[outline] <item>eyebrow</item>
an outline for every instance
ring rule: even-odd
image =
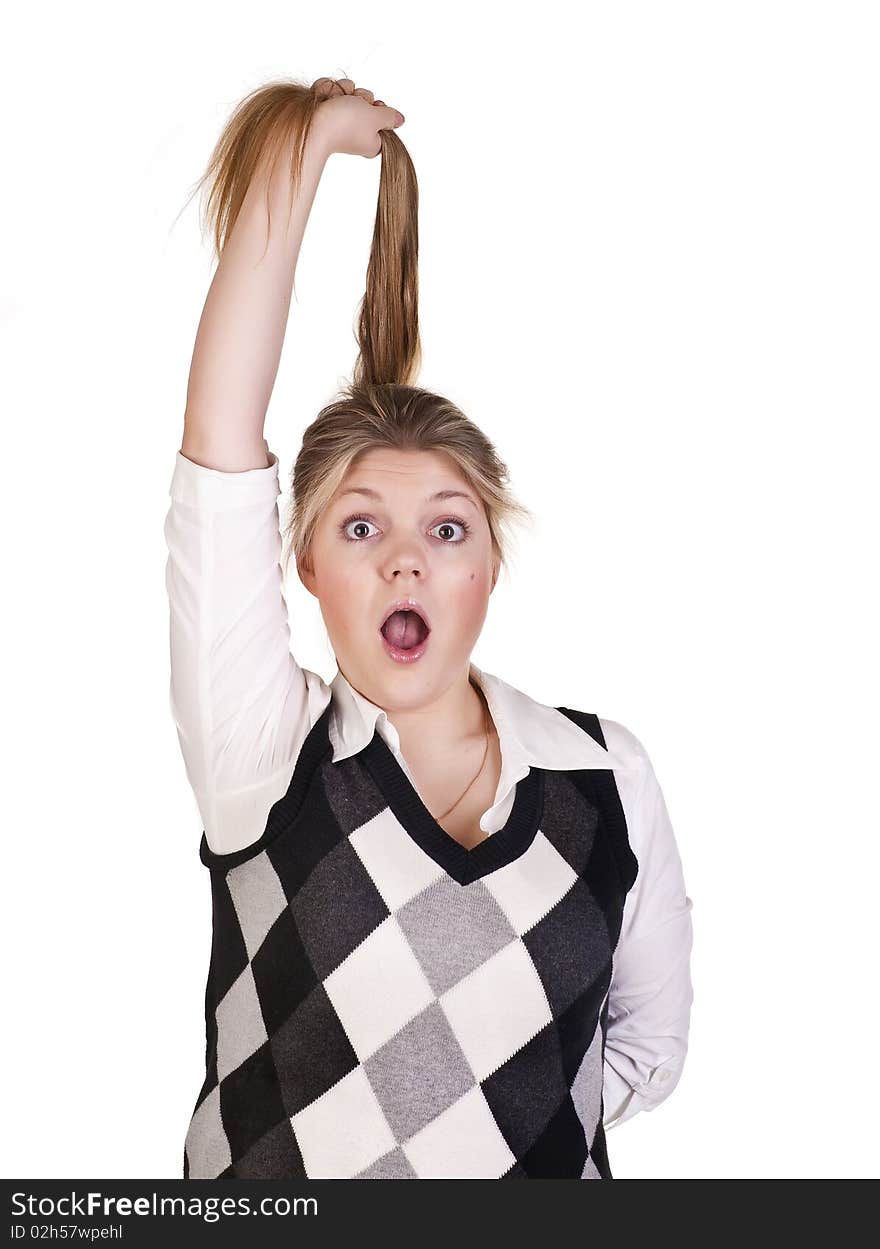
[[[425,502],[441,501],[452,498],[461,498],[469,502],[477,509],[477,504],[471,495],[463,491],[454,489],[446,489],[437,492],[427,498]],[[364,486],[352,486],[340,492],[338,499],[348,494],[360,494],[382,503],[382,497],[378,491]]]

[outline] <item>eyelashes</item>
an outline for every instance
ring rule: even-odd
[[[468,540],[472,531],[470,526],[463,518],[450,516],[438,521],[433,528],[443,525],[459,525],[463,531],[463,537],[457,540],[437,539],[444,545],[458,545]],[[348,542],[362,542],[374,535],[367,535],[359,537],[353,537],[346,532],[349,525],[357,521],[370,525],[375,523],[368,517],[361,514],[353,514],[342,521],[338,527],[340,534]]]

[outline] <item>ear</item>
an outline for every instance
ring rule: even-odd
[[[300,580],[304,587],[317,598],[316,580],[314,571],[307,559],[300,561],[299,558],[296,562],[297,572]]]

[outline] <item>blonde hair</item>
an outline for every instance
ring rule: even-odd
[[[391,129],[379,131],[381,167],[377,208],[364,293],[359,308],[356,333],[359,351],[350,383],[308,425],[292,471],[290,514],[283,528],[285,574],[291,558],[306,564],[315,527],[326,505],[358,458],[375,447],[438,452],[448,455],[483,503],[495,552],[502,568],[509,565],[516,521],[530,521],[533,514],[510,493],[507,468],[489,438],[449,399],[415,385],[421,362],[418,313],[418,186],[414,166],[400,137]],[[222,132],[206,170],[196,187],[210,185],[206,212],[218,258],[235,223],[252,177],[268,162],[272,171],[286,151],[293,186],[299,179],[309,128],[322,99],[311,87],[285,79],[255,89],[237,106]]]

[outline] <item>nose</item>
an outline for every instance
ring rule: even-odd
[[[415,552],[409,554],[399,552],[390,557],[387,562],[385,571],[388,576],[399,579],[408,575],[418,578],[422,575],[423,562]]]

